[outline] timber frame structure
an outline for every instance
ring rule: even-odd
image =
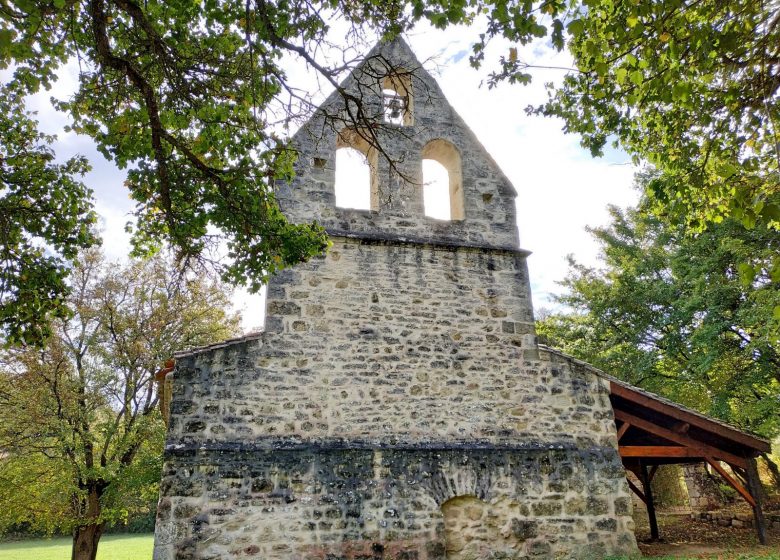
[[[755,460],[760,454],[770,452],[771,446],[768,441],[692,410],[670,400],[632,385],[608,374],[589,364],[550,347],[539,345],[540,349],[559,355],[588,369],[609,382],[610,398],[614,414],[620,455],[626,470],[633,472],[641,483],[641,489],[628,477],[628,485],[647,507],[652,540],[658,540],[659,533],[650,483],[659,465],[702,463],[709,464],[753,509],[757,534],[760,544],[766,544],[766,522],[762,510],[760,484]],[[731,472],[724,467],[723,463],[727,464]]]
[[[645,391],[610,376],[610,398],[614,411],[620,454],[625,467],[636,475],[642,486],[641,490],[628,478],[629,486],[646,505],[649,519],[652,541],[660,538],[650,483],[659,465],[703,462],[709,465],[753,507],[757,535],[761,544],[766,544],[766,524],[762,510],[760,486],[755,458],[762,453],[771,451],[769,442],[728,425],[695,412],[654,394]],[[722,464],[730,466],[731,474]]]

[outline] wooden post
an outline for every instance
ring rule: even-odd
[[[641,470],[645,501],[649,521],[651,537],[651,541],[659,541],[659,532],[654,504],[650,478],[646,464],[643,461],[640,466]]]
[[[762,509],[762,490],[755,459],[748,459],[746,471],[748,488],[754,499],[755,503],[753,506],[755,524],[759,542],[763,545],[767,545],[766,527],[766,523]]]

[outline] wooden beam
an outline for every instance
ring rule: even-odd
[[[699,457],[711,456],[742,467],[746,466],[746,460],[743,458],[696,440],[686,434],[680,434],[646,420],[633,415],[623,410],[615,409],[614,411],[615,417],[623,421],[630,422],[633,426],[678,444],[696,449]]]
[[[719,436],[758,451],[770,452],[771,446],[769,442],[755,437],[718,422],[714,422],[703,416],[672,406],[657,399],[652,398],[622,384],[611,380],[610,385],[611,394],[617,396],[655,411],[662,413],[700,428],[715,433]]]
[[[679,422],[671,429],[677,433],[684,434],[688,433],[688,432],[690,428],[690,424],[686,422]]]
[[[627,431],[631,426],[629,422],[623,422],[619,429],[618,428],[617,437],[618,442],[620,441]]]
[[[697,450],[689,447],[667,446],[619,446],[619,452],[621,457],[665,458],[703,458],[704,454]]]
[[[710,457],[705,457],[705,460],[729,483],[752,507],[756,508],[756,502],[752,495],[740,484],[722,467],[718,461]]]
[[[649,476],[651,483],[659,467],[659,465],[653,465],[650,470],[649,475]]]
[[[746,468],[746,476],[748,484],[748,488],[755,500],[755,505],[753,506],[755,525],[760,544],[767,545],[766,522],[762,508],[762,492],[760,479],[758,473],[755,459],[750,459]]]
[[[647,499],[643,493],[631,480],[627,478],[627,482],[631,490],[641,499],[643,503],[647,504]]]

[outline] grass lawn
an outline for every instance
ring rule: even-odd
[[[71,539],[67,537],[49,539],[39,539],[4,543],[0,543],[0,560],[71,560]],[[153,534],[143,534],[141,535],[108,535],[101,538],[98,548],[97,560],[148,560],[152,558],[153,540]]]

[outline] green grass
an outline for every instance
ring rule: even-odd
[[[41,539],[0,543],[0,560],[71,560],[71,539],[67,537]],[[141,535],[108,535],[101,538],[98,548],[97,560],[146,560],[151,559],[153,546],[153,534],[143,534]]]

